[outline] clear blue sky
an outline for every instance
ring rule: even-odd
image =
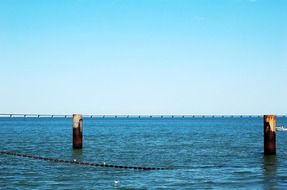
[[[76,112],[87,114],[262,114],[266,113],[287,114],[287,0],[281,0],[97,0],[0,0],[0,113],[43,113],[68,114]]]

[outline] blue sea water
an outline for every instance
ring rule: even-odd
[[[5,155],[0,155],[0,189],[287,189],[287,132],[277,132],[277,156],[263,156],[263,124],[262,117],[232,117],[218,118],[207,117],[203,118],[84,118],[84,142],[82,150],[72,150],[72,118],[0,118],[0,150],[13,151],[61,159],[86,161],[119,165],[155,167],[169,167],[173,170],[145,171],[96,167],[59,163]],[[277,125],[287,125],[287,117],[277,117]]]

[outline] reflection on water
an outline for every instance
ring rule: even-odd
[[[72,149],[72,159],[74,160],[78,160],[79,161],[83,160],[83,149]]]
[[[278,189],[276,188],[277,184],[277,159],[275,155],[264,155],[263,158],[263,162],[264,186],[265,189]]]

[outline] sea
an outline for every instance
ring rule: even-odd
[[[248,116],[244,117],[236,116],[167,117],[99,117],[83,119],[83,148],[73,150],[72,145],[72,117],[42,117],[38,118],[30,117],[0,117],[0,151],[12,151],[23,154],[29,154],[58,159],[126,166],[169,168],[165,170],[142,170],[88,166],[76,164],[54,162],[10,155],[0,154],[0,189],[40,189],[171,189],[287,189],[287,131],[277,131],[276,135],[277,147],[277,156],[263,156],[263,118],[259,116]],[[277,116],[277,126],[287,126],[287,117]]]

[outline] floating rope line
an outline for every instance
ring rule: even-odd
[[[101,164],[92,162],[85,162],[74,160],[67,160],[52,158],[47,157],[43,157],[35,155],[20,153],[15,152],[11,151],[0,151],[0,154],[5,155],[10,155],[20,157],[24,157],[39,160],[51,161],[52,162],[60,163],[75,164],[89,166],[101,167],[110,168],[128,169],[139,170],[168,170],[172,168],[168,168],[146,167],[128,166],[117,165],[105,164],[106,163]]]

